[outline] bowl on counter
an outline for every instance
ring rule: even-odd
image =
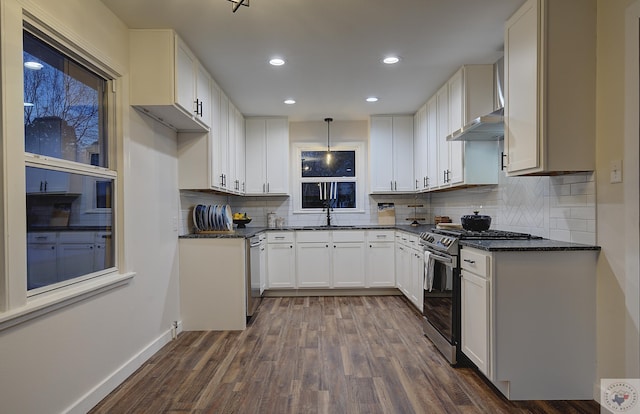
[[[470,215],[465,215],[461,217],[461,222],[462,226],[465,230],[476,231],[484,231],[488,230],[491,224],[491,217],[487,215],[478,215],[479,211],[474,211],[474,214]]]
[[[247,226],[245,225],[249,223],[253,220],[250,218],[245,218],[241,219],[233,219],[233,224],[234,222],[237,226],[237,228],[244,228]]]

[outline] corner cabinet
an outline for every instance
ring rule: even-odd
[[[287,118],[247,118],[245,122],[246,140],[245,161],[247,166],[246,173],[246,195],[285,195],[289,193],[289,130]]]
[[[130,33],[130,104],[150,116],[177,131],[208,131],[211,124],[210,91],[210,77],[187,46],[172,29],[132,29]]]
[[[508,175],[548,175],[566,172],[590,171],[595,168],[596,11],[596,0],[528,0],[505,24],[505,164]]]
[[[413,116],[371,116],[370,121],[370,163],[371,193],[394,193],[398,192],[409,193],[414,192],[413,149]]]

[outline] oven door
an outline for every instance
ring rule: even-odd
[[[425,274],[423,310],[424,320],[424,332],[453,365],[456,361],[456,350],[459,326],[457,322],[459,305],[459,282],[457,275],[457,257],[425,249]]]

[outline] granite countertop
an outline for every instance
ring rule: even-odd
[[[306,231],[329,230],[399,230],[414,234],[418,234],[428,230],[433,229],[436,225],[422,225],[418,226],[402,225],[361,225],[343,226],[337,225],[335,226],[287,226],[282,228],[248,227],[241,229],[236,228],[233,232],[225,233],[192,233],[179,236],[181,238],[250,238],[262,232],[269,231]]]
[[[460,240],[459,243],[462,246],[466,246],[488,251],[567,251],[590,250],[599,251],[601,246],[588,245],[576,243],[566,242],[540,238],[541,239],[517,240]]]

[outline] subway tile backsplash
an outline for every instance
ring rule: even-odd
[[[414,217],[423,218],[420,223],[433,223],[433,217],[437,215],[450,216],[454,222],[459,222],[462,215],[471,214],[475,210],[492,217],[492,228],[503,230],[523,232],[557,240],[589,244],[596,244],[596,225],[595,180],[594,173],[578,173],[568,175],[545,177],[511,177],[501,174],[498,185],[483,186],[443,192],[414,195],[366,195],[362,211],[355,213],[332,213],[332,224],[341,225],[378,224],[378,203],[394,203],[396,224],[410,224]],[[181,206],[180,235],[193,231],[192,210],[196,204],[230,204],[232,211],[246,212],[253,220],[248,226],[267,227],[267,213],[274,212],[277,216],[285,218],[285,226],[325,225],[326,213],[295,213],[292,197],[246,197],[230,196],[213,193],[182,190],[180,194]]]

